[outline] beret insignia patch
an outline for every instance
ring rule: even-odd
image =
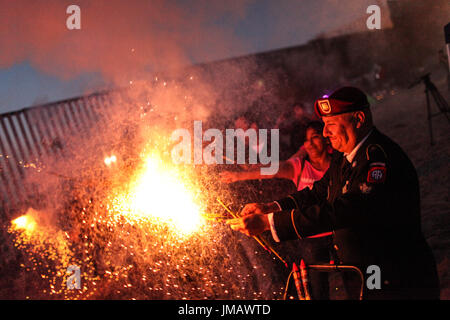
[[[328,100],[319,100],[318,103],[321,110],[324,114],[327,114],[331,112],[331,106]]]
[[[386,177],[386,167],[384,166],[374,166],[372,167],[371,167],[368,173],[367,180],[367,182],[372,183],[381,183],[385,181]]]

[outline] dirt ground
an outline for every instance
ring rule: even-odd
[[[393,139],[402,147],[412,160],[417,170],[420,182],[423,232],[434,253],[438,267],[441,289],[441,299],[450,299],[450,213],[449,196],[450,124],[444,114],[439,114],[432,118],[433,138],[435,144],[430,146],[430,137],[428,125],[425,92],[423,83],[409,89],[396,90],[393,95],[389,92],[385,98],[373,106],[374,120],[378,128]],[[431,79],[448,103],[450,100],[450,95],[446,75],[440,71],[431,75]],[[432,98],[431,102],[431,111],[434,115],[440,111]]]

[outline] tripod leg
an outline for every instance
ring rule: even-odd
[[[448,104],[444,98],[439,92],[436,87],[434,90],[431,90],[432,95],[441,114],[442,112],[450,123],[450,119],[447,113],[450,111]]]
[[[433,145],[434,145],[433,138],[432,127],[432,123],[430,107],[430,100],[429,98],[428,87],[425,91],[426,96],[427,112],[427,116],[429,129],[430,137],[430,144]]]

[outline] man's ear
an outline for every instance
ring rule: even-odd
[[[361,126],[365,123],[366,119],[364,112],[360,111],[358,111],[354,113],[354,119],[356,123],[356,128],[361,128]]]

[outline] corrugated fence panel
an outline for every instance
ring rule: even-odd
[[[90,128],[101,125],[102,115],[109,115],[108,108],[111,103],[109,96],[110,92],[104,92],[91,95],[33,107],[0,115],[0,203],[6,211],[26,203],[33,192],[24,182],[26,167],[39,161],[42,156],[63,157],[63,150],[57,146],[63,143],[66,137],[75,134],[87,135]]]

